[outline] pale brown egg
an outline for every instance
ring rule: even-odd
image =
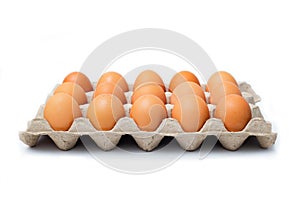
[[[101,94],[112,94],[119,98],[122,103],[125,104],[127,103],[126,97],[123,91],[119,86],[112,83],[101,83],[99,84],[98,84],[95,90],[93,97],[94,98]]]
[[[238,87],[234,84],[231,82],[225,81],[221,83],[220,83],[214,87],[214,88],[210,90],[210,98],[209,96],[210,103],[215,105],[225,96],[231,94],[236,94],[241,96],[241,93]]]
[[[126,81],[122,75],[116,72],[105,72],[99,79],[97,85],[105,83],[111,83],[117,85],[125,92],[129,91],[128,85]]]
[[[161,77],[155,72],[151,70],[146,70],[142,72],[137,76],[137,77],[135,81],[133,86],[133,90],[135,90],[142,85],[150,83],[154,83],[160,85],[162,88],[164,92],[165,90],[165,86],[163,81]]]
[[[180,124],[183,130],[187,132],[196,132],[200,130],[208,119],[209,119],[209,111],[207,105],[204,101],[203,99],[196,95],[191,94],[193,95],[186,95],[179,98],[178,99],[172,110],[172,118],[176,119]]]
[[[148,94],[156,96],[162,100],[165,105],[166,101],[166,98],[165,93],[161,86],[157,85],[159,84],[151,83],[146,83],[148,84],[143,84],[143,85],[138,87],[133,93],[132,97],[131,98],[131,102],[132,104],[140,97]]]
[[[206,99],[205,94],[203,90],[200,85],[197,84],[193,82],[191,82],[187,81],[189,82],[184,82],[177,86],[174,90],[170,98],[170,102],[171,104],[175,104],[177,100],[177,97],[181,97],[187,95],[194,94],[198,96],[204,100],[206,103]]]
[[[94,129],[107,131],[112,129],[120,118],[125,117],[125,111],[122,102],[116,96],[109,94],[101,94],[99,95],[93,99],[88,108],[87,115],[87,117],[95,128]]]
[[[54,94],[59,93],[66,93],[70,95],[76,100],[79,105],[86,104],[87,102],[87,98],[84,90],[78,84],[71,82],[66,82],[60,85],[55,89]]]
[[[133,105],[130,111],[130,116],[135,122],[140,129],[140,130],[145,131],[154,131],[158,128],[161,123],[163,119],[167,118],[167,111],[165,106],[161,99],[156,96],[152,95],[144,95],[137,99]]]
[[[200,83],[197,77],[192,73],[188,71],[182,71],[177,73],[172,77],[172,78],[169,85],[169,90],[170,92],[174,91],[175,88],[179,85],[184,82],[188,82],[187,81],[193,82],[199,85],[200,85]]]
[[[231,82],[232,83],[236,85],[237,86],[238,86],[237,82],[233,76],[229,73],[224,71],[219,71],[217,72],[216,72],[210,76],[209,81],[208,79],[206,90],[209,91],[218,85],[224,82],[225,81]]]
[[[73,97],[68,94],[64,93],[57,93],[50,97],[47,101],[45,105],[44,112],[44,117],[48,122],[52,128],[53,130],[60,131],[67,131],[71,126],[75,118],[82,117],[82,114],[79,106],[77,102]]]
[[[222,120],[227,130],[235,132],[243,130],[246,125],[247,125],[251,118],[251,110],[249,105],[246,100],[242,97],[238,95],[234,94],[232,94],[224,97],[217,105],[214,113],[214,117]]]
[[[64,78],[63,83],[68,82],[72,82],[77,84],[81,86],[84,90],[86,92],[92,91],[93,89],[92,85],[88,77],[84,74],[80,72],[73,72],[69,74]]]

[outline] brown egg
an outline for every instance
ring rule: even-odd
[[[130,111],[130,116],[136,123],[140,130],[145,131],[154,131],[158,128],[161,123],[163,119],[167,118],[167,111],[165,106],[161,99],[153,95],[144,95],[137,99],[133,105]]]
[[[144,84],[153,83],[160,85],[162,88],[164,92],[165,90],[165,86],[163,81],[161,77],[155,72],[151,70],[146,70],[142,72],[137,76],[137,77],[135,81],[133,86],[133,90],[135,90],[140,86]]]
[[[200,85],[198,78],[192,73],[188,71],[182,71],[180,72],[175,74],[171,80],[169,86],[169,90],[170,92],[174,91],[175,88],[182,83],[188,81],[193,82],[199,85]]]
[[[198,96],[204,100],[206,103],[206,99],[205,94],[203,90],[200,85],[197,84],[193,82],[183,82],[175,88],[170,98],[170,102],[171,104],[175,104],[177,100],[177,97],[181,97],[187,95],[194,94]]]
[[[76,100],[71,96],[65,93],[57,93],[50,97],[47,101],[45,105],[44,112],[44,117],[48,122],[52,128],[53,130],[60,131],[67,131],[71,126],[75,118],[82,117],[82,114],[78,104]]]
[[[112,94],[119,98],[122,103],[125,104],[127,103],[127,101],[124,93],[122,89],[117,85],[110,83],[100,83],[102,84],[98,84],[96,88],[93,96],[94,98],[101,94]]]
[[[180,97],[174,106],[172,110],[172,118],[176,119],[180,124],[183,130],[187,132],[196,132],[200,130],[204,124],[209,118],[209,111],[207,105],[202,98],[193,94],[191,95],[187,95]]]
[[[207,84],[207,91],[211,90],[212,89],[223,82],[226,81],[230,82],[236,85],[237,87],[238,85],[236,81],[233,76],[229,73],[224,71],[219,71],[217,72],[216,72],[212,75],[211,76],[208,81]]]
[[[59,93],[65,93],[70,95],[76,100],[79,105],[86,104],[87,102],[87,98],[85,92],[78,84],[71,82],[66,82],[60,85],[55,89],[54,94]]]
[[[210,103],[215,105],[225,96],[231,94],[236,94],[241,96],[241,93],[238,87],[234,84],[230,82],[226,81],[220,83],[214,87],[214,88],[210,90],[210,99],[209,97]]]
[[[114,127],[116,123],[120,118],[125,117],[125,111],[122,103],[116,96],[109,94],[101,94],[99,95],[93,99],[88,108],[87,115],[87,117],[95,128],[95,129],[99,130],[103,130],[105,131],[110,130]]]
[[[251,118],[251,110],[249,105],[244,98],[240,96],[235,94],[230,94],[232,95],[228,95],[221,100],[217,105],[214,113],[214,117],[221,119],[223,122],[228,131],[232,131],[234,132],[243,130],[246,125],[247,125]]]
[[[77,84],[81,86],[84,90],[86,92],[92,91],[93,89],[92,85],[88,77],[84,74],[80,72],[73,72],[71,73],[64,78],[63,83],[68,82],[72,82]]]
[[[156,96],[162,100],[165,105],[166,101],[166,98],[165,93],[161,86],[157,85],[159,84],[151,83],[147,83],[149,84],[143,84],[143,85],[138,87],[133,93],[133,94],[131,98],[131,102],[132,104],[140,97],[144,95],[151,94],[155,96]]]
[[[105,83],[110,83],[118,85],[121,89],[125,92],[129,91],[127,82],[126,81],[123,76],[116,72],[105,72],[99,79],[97,85]]]

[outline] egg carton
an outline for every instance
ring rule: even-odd
[[[39,110],[35,118],[28,122],[28,126],[27,130],[19,133],[20,140],[31,147],[37,146],[40,136],[49,136],[60,150],[68,150],[74,147],[81,136],[88,135],[96,144],[100,149],[107,151],[115,148],[123,135],[131,135],[134,139],[139,147],[146,151],[151,151],[157,147],[162,139],[167,136],[174,137],[181,147],[188,151],[196,150],[208,136],[215,136],[224,148],[230,150],[237,150],[249,136],[255,136],[262,148],[268,148],[274,144],[278,133],[273,133],[271,123],[264,120],[259,108],[255,103],[260,101],[260,97],[254,92],[249,84],[244,82],[239,84],[243,96],[248,102],[251,108],[252,118],[243,130],[238,132],[231,132],[227,131],[222,121],[213,117],[215,106],[209,103],[208,105],[210,116],[199,132],[184,132],[180,125],[176,119],[171,118],[171,111],[174,105],[166,104],[166,108],[168,112],[168,118],[164,119],[158,128],[152,132],[141,131],[133,120],[129,115],[131,104],[125,104],[124,106],[126,117],[119,119],[113,129],[109,131],[97,131],[86,117],[86,112],[89,104],[80,106],[83,116],[84,117],[76,118],[68,131],[56,131],[52,129],[48,122],[44,119],[43,115],[44,105],[41,105]],[[129,103],[132,92],[126,92],[126,96]],[[93,92],[87,93],[89,103],[92,98]],[[172,93],[166,91],[167,101]],[[209,98],[209,93],[206,93],[206,97]]]

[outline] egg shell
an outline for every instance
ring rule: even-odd
[[[88,77],[84,74],[80,72],[73,72],[69,74],[64,78],[63,83],[67,82],[71,82],[75,83],[79,85],[83,88],[85,92],[89,92],[93,90],[92,84],[91,83]]]
[[[127,103],[126,97],[123,91],[119,86],[112,83],[105,82],[97,85],[95,91],[93,95],[93,99],[94,98],[101,94],[112,94],[119,98],[122,103],[125,104]]]
[[[177,120],[180,124],[183,130],[187,132],[195,132],[200,130],[205,123],[209,118],[209,110],[204,100],[198,96],[193,94],[189,95],[186,95],[178,98],[177,101],[172,110],[172,117]]]
[[[122,75],[116,72],[105,72],[99,79],[97,85],[105,83],[111,83],[117,85],[125,92],[129,91],[128,85],[126,81]]]
[[[80,108],[77,102],[73,97],[68,94],[64,93],[56,93],[48,99],[45,105],[44,112],[44,117],[48,122],[52,128],[53,130],[60,131],[66,131],[69,129],[73,122],[75,118],[81,117],[82,115]]]
[[[171,104],[175,104],[177,100],[177,97],[179,97],[187,95],[194,94],[198,96],[204,100],[206,103],[206,97],[204,92],[200,85],[197,84],[193,82],[187,81],[189,82],[184,82],[177,86],[174,90],[170,98],[170,102]]]
[[[238,85],[238,84],[234,77],[229,73],[225,71],[218,71],[211,75],[207,83],[207,87],[206,89],[208,92],[211,88],[212,89],[218,85],[226,81],[230,82],[236,85],[237,87]]]
[[[162,79],[155,71],[151,70],[145,70],[139,74],[135,80],[133,87],[133,91],[134,91],[140,86],[144,84],[153,83],[160,85],[162,87],[163,91],[165,91],[165,87],[164,83]]]
[[[177,73],[172,77],[172,78],[169,85],[169,91],[171,92],[179,85],[184,82],[188,81],[193,82],[199,85],[200,85],[200,83],[197,77],[192,73],[188,71],[181,71]]]
[[[210,103],[215,105],[225,96],[231,94],[236,94],[241,96],[240,88],[231,82],[225,81],[221,83],[220,83],[214,87],[214,88],[210,90],[210,98],[209,96]]]
[[[82,87],[81,88],[78,84],[71,82],[64,82],[64,83],[60,85],[55,89],[54,94],[63,92],[64,93],[71,95],[77,102],[80,105],[86,104],[87,102],[87,97],[85,93],[85,92]]]
[[[103,130],[105,131],[110,130],[114,127],[116,123],[120,118],[125,117],[125,111],[122,102],[116,96],[109,94],[101,94],[99,95],[93,99],[88,108],[87,115],[87,117],[95,128],[95,129],[99,130]]]
[[[251,110],[249,105],[244,98],[238,95],[234,94],[232,94],[225,96],[217,105],[213,116],[222,120],[227,130],[235,132],[243,130],[246,125],[247,125],[251,118]]]
[[[163,119],[167,118],[167,111],[165,106],[161,99],[156,96],[152,95],[143,95],[135,101],[131,108],[130,112],[130,116],[135,122],[142,131],[155,131],[161,123]]]
[[[166,96],[164,90],[163,91],[162,87],[155,83],[147,83],[138,87],[133,93],[131,99],[131,103],[133,104],[139,97],[150,94],[156,96],[162,100],[165,105],[166,103]]]

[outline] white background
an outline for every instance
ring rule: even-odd
[[[106,2],[94,1],[50,1],[46,4],[39,1],[0,1],[0,45],[1,131],[0,152],[1,156],[0,173],[0,199],[62,199],[105,198],[158,199],[191,199],[208,197],[222,199],[262,199],[299,197],[299,148],[300,134],[297,128],[299,117],[299,73],[300,31],[299,27],[300,7],[296,1],[205,1],[183,1],[179,3],[175,1],[117,1],[111,0]],[[114,35],[134,29],[148,27],[170,29],[186,35],[202,46],[212,59],[218,68],[229,71],[239,80],[244,80],[250,83],[263,100],[260,105],[266,118],[274,124],[273,130],[280,133],[276,143],[271,149],[263,150],[255,146],[242,148],[234,153],[221,148],[214,150],[205,160],[199,160],[197,152],[184,155],[179,161],[162,171],[145,175],[131,175],[119,173],[103,166],[92,158],[82,147],[65,152],[57,150],[52,142],[44,147],[29,148],[19,141],[17,132],[26,129],[26,122],[34,117],[38,107],[42,103],[55,84],[61,82],[66,74],[72,71],[79,70],[86,57],[100,44]]]

